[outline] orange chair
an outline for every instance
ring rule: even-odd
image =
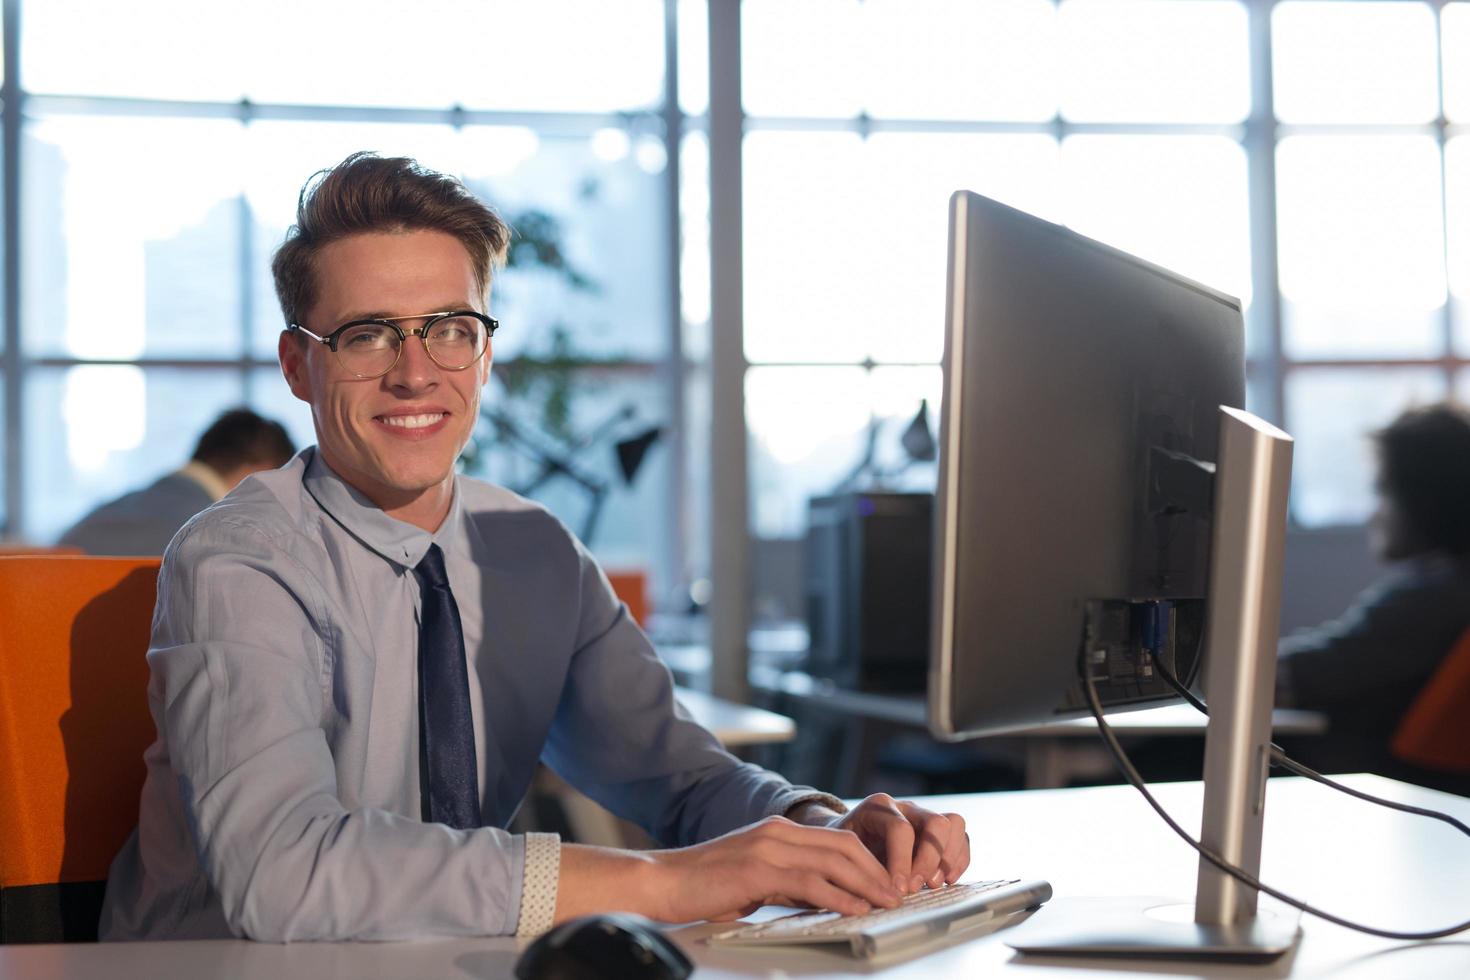
[[[647,576],[643,571],[629,570],[618,571],[608,570],[606,574],[615,594],[628,608],[630,616],[640,627],[647,628],[647,621],[650,609],[647,594]]]
[[[1401,760],[1428,769],[1454,773],[1470,773],[1470,630],[1467,630],[1440,664],[1401,720],[1391,743],[1393,754]]]
[[[50,557],[0,557],[0,942],[47,942],[95,939],[104,884],[111,861],[135,825],[144,771],[141,754],[156,736],[147,701],[148,670],[146,660],[159,559]]]

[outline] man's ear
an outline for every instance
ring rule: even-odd
[[[292,331],[282,330],[278,342],[278,358],[283,375],[293,395],[299,399],[310,404],[312,400],[312,391],[307,363],[306,341],[301,337],[294,335]]]
[[[481,361],[477,368],[479,375],[479,386],[484,387],[488,382],[490,377],[493,358],[493,346],[491,342],[487,341],[486,348],[481,357]]]

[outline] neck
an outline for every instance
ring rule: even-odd
[[[453,499],[452,477],[439,484],[418,492],[410,499],[395,501],[378,500],[373,494],[364,491],[388,516],[419,528],[431,534],[437,532],[447,516]]]
[[[339,465],[328,452],[318,447],[324,462],[337,476],[361,493],[388,516],[421,529],[431,534],[436,533],[448,515],[454,492],[454,475],[452,471],[442,480],[428,487],[412,490],[394,488],[366,478],[360,473]]]

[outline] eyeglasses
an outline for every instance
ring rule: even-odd
[[[319,335],[296,323],[288,324],[287,330],[297,331],[328,347],[347,371],[361,379],[371,379],[383,376],[396,365],[405,342],[410,335],[418,335],[429,357],[443,369],[455,371],[469,367],[484,353],[489,338],[500,325],[495,318],[473,311],[461,310],[418,315],[354,320],[344,324],[325,336]],[[419,319],[426,321],[419,328],[405,331],[396,321]]]

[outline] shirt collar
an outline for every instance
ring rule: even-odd
[[[216,502],[225,496],[230,490],[218,473],[211,467],[198,461],[191,461],[175,473],[197,483],[206,493],[212,502]]]
[[[306,490],[329,515],[371,550],[395,564],[411,569],[420,562],[432,543],[438,543],[446,555],[460,538],[461,510],[458,480],[455,476],[450,508],[438,531],[431,534],[411,524],[391,517],[359,491],[344,480],[329,467],[316,446],[303,451],[308,458],[303,481]]]

